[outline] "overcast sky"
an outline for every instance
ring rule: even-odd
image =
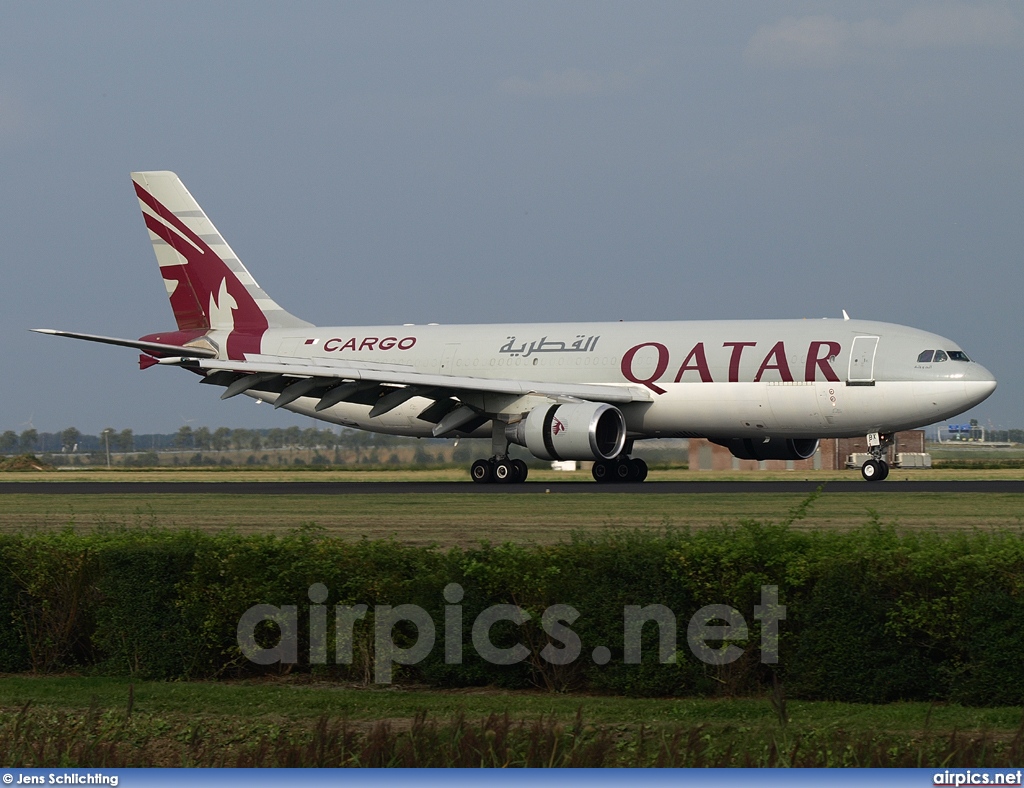
[[[850,315],[911,325],[950,337],[995,373],[1001,387],[969,416],[998,427],[1024,427],[1020,342],[1024,320],[1024,6],[1017,3],[770,2],[222,3],[4,3],[0,10],[0,186],[2,359],[0,429],[174,431],[181,426],[309,426],[310,421],[240,397],[225,403],[188,373],[159,367],[139,372],[135,352],[28,333],[39,326],[132,337],[174,326],[129,177],[131,170],[170,169],[178,173],[261,285],[286,309],[319,324],[815,317]]]

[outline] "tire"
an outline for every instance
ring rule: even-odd
[[[489,483],[493,481],[493,471],[491,463],[486,460],[481,459],[474,462],[471,467],[470,472],[471,477],[474,482],[484,484]]]
[[[599,460],[594,462],[592,473],[594,480],[599,483],[606,483],[612,481],[612,475],[609,461]]]
[[[516,474],[512,463],[507,460],[500,460],[494,464],[493,470],[494,482],[505,484],[514,482]]]
[[[630,481],[638,482],[642,482],[647,478],[648,472],[648,467],[645,461],[638,458],[630,459]]]
[[[614,464],[614,480],[620,482],[632,481],[632,468],[631,461],[627,458],[622,458]]]
[[[515,483],[521,483],[525,482],[528,476],[528,467],[525,461],[518,459],[512,460],[513,468],[515,472],[515,477],[514,479]]]
[[[885,480],[889,476],[890,467],[888,463],[884,461],[880,461],[881,471],[877,481]]]
[[[867,461],[862,465],[861,472],[864,480],[870,482],[879,481],[884,478],[882,466],[882,462],[872,459]]]

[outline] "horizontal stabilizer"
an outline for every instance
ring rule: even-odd
[[[44,334],[74,338],[89,341],[126,347],[183,357],[202,358],[216,358],[216,352],[209,348],[189,347],[139,340],[134,340],[49,329],[29,329],[34,332]]]

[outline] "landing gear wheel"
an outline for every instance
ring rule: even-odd
[[[861,467],[862,477],[867,481],[881,481],[887,478],[890,468],[886,460],[888,450],[895,444],[895,437],[893,433],[872,432],[867,434],[866,440],[870,457]]]
[[[875,481],[881,481],[887,475],[888,469],[888,465],[876,459],[869,459],[862,466],[861,471],[863,479],[870,482]]]
[[[479,459],[472,464],[470,472],[472,480],[476,483],[486,484],[493,481],[493,472],[491,463],[487,460]]]
[[[596,461],[593,466],[592,474],[595,480],[600,483],[619,482],[641,482],[645,480],[648,474],[648,466],[642,459],[636,458],[632,459],[621,455],[618,459]]]
[[[525,482],[528,476],[528,467],[525,461],[518,459],[513,459],[512,463],[515,474],[514,482],[521,483]]]
[[[500,460],[494,463],[493,470],[494,481],[501,483],[511,483],[516,480],[513,465],[509,460]]]

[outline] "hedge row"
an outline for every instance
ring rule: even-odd
[[[140,529],[0,535],[0,672],[81,670],[162,679],[244,676],[270,671],[310,670],[339,680],[373,682],[383,652],[374,618],[391,614],[377,606],[417,605],[430,615],[437,642],[422,660],[394,667],[393,679],[439,686],[499,685],[642,695],[731,695],[761,692],[781,678],[789,697],[859,702],[937,700],[976,705],[1017,705],[1024,699],[1024,541],[1018,533],[904,533],[874,522],[849,532],[803,531],[780,524],[749,522],[737,526],[662,533],[612,532],[549,546],[483,545],[474,549],[419,548],[388,541],[341,542],[310,526],[283,536],[248,536]],[[239,619],[256,604],[297,607],[296,632],[281,626],[298,643],[296,664],[254,664],[237,643]],[[710,648],[731,646],[738,659],[714,665],[696,658],[686,642],[692,616],[709,604],[735,607],[747,628],[727,631],[728,643],[706,638]],[[677,635],[667,663],[656,623],[643,625],[640,664],[626,664],[625,606],[662,605],[675,616]],[[478,656],[472,624],[493,605],[516,605],[530,617],[524,624],[502,619],[488,630],[495,648],[520,648],[521,659],[499,666]],[[778,662],[765,661],[762,639],[764,588],[774,586],[786,615],[778,624]],[[337,640],[333,626],[338,606],[367,605],[348,639]],[[400,621],[387,633],[397,648],[411,648],[423,633],[408,621]],[[310,648],[310,613],[326,623],[326,661]],[[267,622],[256,629],[259,645],[272,647],[283,629]],[[577,658],[562,664],[547,657],[565,653],[574,632],[582,650]],[[561,607],[560,623],[542,619],[552,605],[570,605],[580,614],[572,621]],[[351,651],[351,660],[339,665],[334,656]],[[460,642],[461,664],[451,662]]]

